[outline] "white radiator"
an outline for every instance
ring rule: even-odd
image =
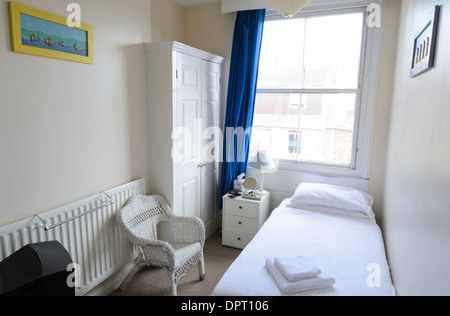
[[[102,204],[105,195],[99,194],[90,197],[39,215],[48,227],[57,226],[45,232],[41,219],[32,217],[5,227],[0,228],[0,262],[4,259],[27,244],[55,240],[59,241],[67,250],[76,264],[80,267],[80,276],[77,281],[79,286],[76,290],[76,296],[82,296],[122,269],[136,257],[136,249],[124,236],[117,224],[116,219],[117,211],[124,206],[128,199],[135,194],[145,194],[145,180],[138,180],[104,192],[111,197],[113,204],[102,208]],[[60,223],[97,208],[99,209],[86,215],[69,221],[61,226]]]

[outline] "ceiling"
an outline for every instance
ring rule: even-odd
[[[219,0],[172,0],[175,2],[185,7],[188,7],[199,6],[212,3],[217,3],[221,1]]]

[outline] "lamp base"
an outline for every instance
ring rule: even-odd
[[[265,196],[269,194],[269,192],[265,190],[254,190],[254,194],[257,196]]]

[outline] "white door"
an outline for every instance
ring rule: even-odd
[[[221,146],[222,136],[219,134],[218,125],[219,106],[221,97],[221,65],[206,61],[202,61],[202,131],[203,135],[202,144],[202,154],[203,162],[201,170],[202,175],[201,219],[207,224],[215,220],[218,212],[218,158],[214,155],[219,155],[222,151]]]
[[[177,133],[174,132],[174,143],[177,142],[182,145],[181,151],[179,145],[176,147],[179,154],[181,152],[181,158],[174,161],[174,202],[173,209],[176,214],[182,216],[195,216],[200,217],[201,173],[200,171],[202,162],[198,153],[201,148],[198,123],[202,118],[202,106],[201,101],[202,89],[201,72],[202,66],[201,59],[183,54],[177,52],[176,85],[176,102],[174,108],[174,116],[175,120],[174,125]]]

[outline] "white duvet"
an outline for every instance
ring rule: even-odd
[[[381,231],[373,219],[368,219],[288,208],[285,201],[280,207],[276,209],[252,241],[242,252],[224,275],[212,293],[213,296],[278,296],[285,295],[279,289],[275,281],[265,267],[266,258],[303,256],[310,258],[323,271],[334,278],[336,282],[332,288],[295,294],[297,295],[332,296],[395,296],[395,290],[392,284]]]

